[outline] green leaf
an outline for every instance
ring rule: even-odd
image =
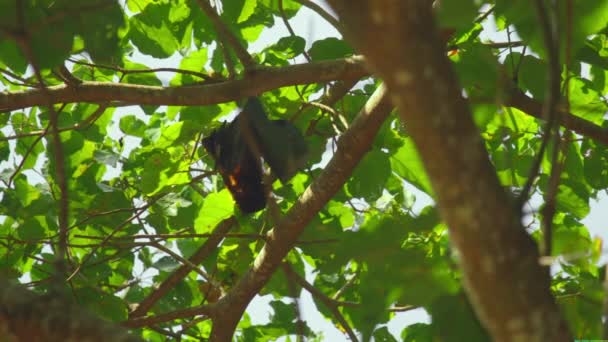
[[[352,48],[345,41],[335,38],[328,38],[324,39],[315,41],[309,50],[309,54],[313,61],[317,61],[335,59],[350,56],[354,53]]]
[[[284,60],[294,58],[304,52],[305,44],[305,40],[298,36],[289,36],[282,38],[275,44],[265,49],[266,53],[271,53],[280,59]]]
[[[1,140],[6,137],[4,133],[0,131],[0,161],[4,161],[8,159],[10,155],[10,149],[9,144],[7,140]]]
[[[180,266],[182,266],[178,262],[171,257],[169,256],[164,256],[157,261],[153,263],[152,267],[153,267],[161,271],[167,272],[171,272],[173,271]]]
[[[172,5],[165,3],[151,3],[145,7],[145,9],[131,18],[129,28],[128,37],[141,52],[156,58],[166,58],[171,56],[175,51],[183,46],[182,40],[188,32],[189,23],[183,15],[187,10],[183,7],[187,7],[186,3],[175,4],[181,9],[174,9]]]
[[[228,190],[226,189],[216,193],[212,193],[206,196],[202,207],[194,222],[194,228],[199,233],[205,233],[211,231],[218,223],[232,215],[234,211],[234,201]]]
[[[432,326],[442,341],[461,341],[465,340],[476,341],[491,341],[490,337],[480,323],[476,318],[474,313],[464,294],[450,296],[444,296],[437,299],[430,308],[430,313],[432,317]]]
[[[577,24],[571,26],[573,31],[568,33],[568,40],[566,30],[561,30],[559,40],[561,42],[569,41],[570,44],[562,44],[560,55],[563,61],[566,55],[566,45],[570,51],[576,53],[584,44],[586,37],[598,32],[608,25],[608,4],[604,1],[572,0],[572,7],[576,10],[568,14],[568,6],[559,6],[560,12],[557,27],[566,27],[568,22]],[[496,0],[495,14],[503,16],[507,19],[509,23],[514,25],[517,30],[518,35],[524,39],[531,47],[533,51],[537,52],[542,58],[546,57],[545,44],[544,46],[542,27],[538,23],[538,18],[536,9],[532,2],[523,0]]]
[[[366,154],[356,168],[347,184],[348,192],[354,197],[362,197],[368,200],[372,200],[376,199],[382,195],[383,190],[388,178],[391,174],[391,164],[388,154],[377,150],[372,150]]]
[[[561,223],[557,221],[553,229],[553,255],[558,256],[562,255],[566,256],[566,261],[572,263],[581,265],[589,262],[588,258],[567,258],[570,256],[582,254],[583,255],[591,251],[592,243],[588,229],[582,224],[570,216],[566,216]]]
[[[469,27],[471,26],[477,16],[478,6],[474,0],[466,0],[462,1],[451,1],[441,2],[440,6],[438,6],[437,16],[441,27],[450,28],[458,30]]]
[[[81,35],[84,41],[86,50],[93,60],[98,63],[118,63],[121,59],[121,50],[119,47],[119,41],[125,27],[124,15],[118,2],[111,1],[105,6],[97,10],[91,11],[81,11],[87,15],[75,16],[79,21],[79,26],[78,34]]]
[[[462,85],[470,96],[495,96],[497,91],[496,87],[498,79],[498,62],[496,56],[493,55],[490,50],[480,44],[473,44],[459,49],[457,54],[452,57],[457,74]],[[481,75],[474,70],[480,70],[480,68],[484,71]]]
[[[590,81],[580,78],[574,77],[569,79],[570,91],[570,109],[573,114],[599,125],[602,125],[604,119],[604,115],[608,110],[608,106],[600,93],[596,91]]]
[[[27,66],[27,61],[22,54],[22,53],[15,42],[8,40],[2,40],[0,43],[0,63],[3,63],[7,66],[12,70],[21,74],[24,73]]]
[[[577,218],[581,219],[587,216],[590,210],[588,202],[588,198],[585,194],[581,192],[581,189],[575,189],[566,185],[560,185],[558,188],[558,192],[556,198],[556,203],[557,209],[564,212],[573,214]]]
[[[46,231],[42,224],[41,220],[45,219],[42,217],[39,216],[35,217],[31,217],[26,219],[17,229],[17,233],[20,239],[28,241],[33,240],[37,240],[42,239],[46,237]]]
[[[250,18],[250,17],[254,12],[257,5],[257,0],[245,0],[240,14],[239,15],[237,19],[237,23],[241,23],[245,21]]]
[[[417,151],[411,139],[406,138],[402,147],[399,148],[395,154],[390,157],[391,168],[394,173],[427,194],[432,195],[432,189],[424,168]]]
[[[416,323],[411,325],[410,325],[403,329],[401,333],[401,338],[403,342],[433,341],[433,334],[431,325],[422,323]]]
[[[182,70],[186,70],[190,71],[199,72],[203,74],[206,74],[205,66],[207,62],[208,58],[208,50],[205,48],[199,50],[191,52],[190,54],[181,60],[179,68]],[[204,81],[205,80],[192,75],[180,73],[177,73],[173,79],[171,80],[170,84],[174,86]]]
[[[122,132],[126,134],[142,138],[145,136],[145,131],[147,127],[145,123],[134,115],[126,115],[120,119],[119,127]]]

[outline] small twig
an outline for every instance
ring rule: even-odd
[[[103,246],[110,241],[115,234],[119,232],[132,221],[137,218],[141,215],[152,205],[157,201],[165,195],[160,195],[153,198],[147,203],[143,206],[137,209],[135,213],[120,224],[109,234],[103,238],[102,242],[85,256],[82,261],[72,273],[68,278],[68,281],[72,279],[90,259],[96,252],[99,248]]]
[[[65,65],[61,65],[55,71],[56,75],[60,78],[67,84],[74,87],[77,86],[83,82],[82,80],[76,77],[69,71]]]
[[[181,337],[181,334],[179,333],[175,333],[169,330],[165,329],[155,326],[148,326],[147,328],[151,330],[155,331],[160,334],[172,338],[172,340],[176,341],[180,341]]]
[[[7,183],[7,187],[11,186],[14,179],[20,172],[29,156],[32,152],[35,147],[46,134],[48,131],[49,127],[47,127],[43,132],[43,134],[39,135],[32,143],[28,149],[23,156],[15,171],[11,174]]]
[[[296,317],[296,337],[298,342],[302,341],[305,336],[305,324],[302,318],[300,306],[298,293],[293,276],[294,271],[290,269],[291,270],[285,270],[292,267],[288,264],[283,262],[282,266],[287,279],[287,283],[291,296],[293,300],[294,309]]]
[[[315,2],[307,0],[295,0],[304,6],[315,12],[333,26],[338,32],[342,33],[342,26],[340,22],[328,12]]]
[[[188,266],[192,270],[202,276],[205,280],[210,281],[211,277],[205,272],[196,265],[190,261],[182,257],[168,248],[155,241],[146,243],[149,246],[151,246],[164,252],[168,254],[175,259],[180,262],[184,265]]]
[[[146,327],[179,319],[194,317],[200,315],[213,316],[215,307],[213,304],[207,304],[174,311],[166,313],[143,317],[135,317],[121,323],[123,326],[131,328],[137,328]]]
[[[195,318],[190,321],[186,323],[181,324],[181,328],[179,332],[177,333],[182,334],[187,334],[187,330],[192,327],[199,323],[210,319],[209,318],[208,316],[203,316],[201,317]],[[204,340],[199,336],[195,336],[200,339],[198,340]]]
[[[209,75],[199,72],[184,69],[164,67],[160,68],[140,69],[126,69],[118,66],[114,66],[101,64],[97,64],[81,61],[71,58],[67,59],[72,63],[88,66],[92,68],[97,68],[111,70],[119,72],[123,74],[153,73],[158,72],[171,72],[193,76],[198,77],[204,80],[211,80],[211,77]]]
[[[145,315],[154,305],[158,301],[178,283],[188,275],[191,269],[188,265],[183,265],[172,272],[159,286],[140,302],[136,309],[129,314],[131,318]],[[236,222],[235,218],[231,217],[218,224],[213,231],[211,236],[201,246],[188,260],[194,265],[199,264],[209,256],[217,247],[231,228]]]
[[[292,37],[297,37],[294,30],[293,29],[290,24],[285,12],[283,4],[283,0],[278,0],[278,4],[279,10],[282,20],[284,23],[288,31]],[[312,60],[308,53],[304,49],[303,54],[304,56],[308,62],[311,62]]]
[[[561,114],[557,107],[560,99],[560,71],[558,41],[555,30],[553,21],[548,17],[547,11],[542,0],[535,0],[537,14],[542,28],[545,46],[547,51],[548,69],[548,75],[547,79],[548,91],[543,109],[543,116],[546,120],[544,131],[545,135],[535,161],[531,169],[526,183],[520,195],[518,202],[518,207],[522,208],[529,198],[529,194],[534,182],[540,171],[541,159],[547,147],[550,137],[554,136],[554,153],[557,153],[559,149],[559,129]],[[545,227],[550,230],[552,222],[552,216],[549,220],[545,220]],[[550,244],[544,247],[550,251]]]
[[[71,126],[58,128],[58,132],[63,132],[71,130],[79,130],[87,128],[97,120],[103,114],[105,110],[109,106],[105,103],[103,103],[89,116],[84,120]],[[48,133],[48,127],[47,129],[35,131],[17,134],[11,136],[5,137],[0,137],[0,141],[7,141],[27,137],[33,136],[37,136],[42,137]]]
[[[196,154],[196,152],[200,143],[202,140],[203,133],[201,132],[199,132],[196,137],[194,146],[192,150],[192,152],[190,156],[190,163],[192,163]]]
[[[115,240],[121,240],[144,239],[158,239],[163,240],[175,238],[186,238],[190,239],[195,238],[208,238],[215,235],[212,233],[201,234],[189,233],[185,233],[179,234],[143,234],[123,236],[118,236],[112,239]],[[228,233],[223,236],[226,238],[235,238],[258,239],[265,239],[265,236],[257,234],[239,233]],[[73,237],[92,239],[103,239],[103,237],[96,236],[82,235],[77,234]]]
[[[332,313],[338,322],[349,337],[353,341],[359,341],[356,335],[342,314],[339,310],[335,300],[329,297],[309,283],[292,269],[288,264],[284,263],[285,266],[283,268],[286,274],[287,274],[299,285],[324,304]]]
[[[519,41],[509,41],[507,42],[491,42],[483,43],[483,46],[495,49],[501,49],[506,48],[517,47],[526,46],[525,42]]]
[[[353,285],[357,277],[357,274],[353,274],[353,276],[345,282],[345,283],[331,298],[334,300],[338,300],[338,298],[340,298],[345,291]]]
[[[27,79],[23,78],[16,74],[6,69],[0,68],[0,73],[7,75],[21,82],[22,83],[17,83],[8,79],[8,78],[4,77],[8,82],[15,85],[32,87],[35,88],[39,88],[41,87],[37,84],[29,82]]]
[[[58,203],[59,242],[56,257],[55,267],[57,272],[57,284],[60,289],[62,278],[67,272],[67,265],[65,259],[68,253],[67,249],[68,239],[68,221],[69,209],[68,190],[65,166],[65,158],[62,144],[58,129],[58,114],[53,105],[53,100],[45,82],[40,69],[38,65],[38,61],[34,58],[34,54],[30,45],[28,29],[25,18],[25,5],[24,1],[17,1],[16,11],[17,25],[18,29],[22,34],[20,39],[15,40],[22,52],[30,62],[36,79],[45,98],[49,113],[49,127],[52,137],[50,142],[54,148],[55,176],[57,184],[59,188],[60,196]]]
[[[321,109],[330,113],[331,114],[333,119],[340,122],[343,127],[343,130],[340,130],[339,134],[340,133],[344,130],[348,129],[348,123],[343,115],[331,107],[323,103],[312,101],[307,103],[311,104],[310,105]]]
[[[232,80],[236,78],[237,74],[236,69],[228,48],[227,48],[222,40],[218,40],[217,42],[218,46],[217,48],[221,49],[222,54],[224,59],[224,63],[228,72],[228,78]]]
[[[220,38],[225,41],[233,50],[245,69],[246,70],[250,69],[255,66],[255,62],[251,56],[247,51],[240,43],[237,38],[221,20],[217,13],[206,0],[197,0],[198,5],[212,23]]]
[[[476,17],[475,23],[480,23],[484,21],[489,15],[493,13],[495,9],[495,5],[492,5],[486,12],[482,14],[477,18]]]

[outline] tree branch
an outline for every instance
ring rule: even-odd
[[[359,341],[356,335],[342,314],[339,310],[339,306],[334,299],[329,297],[321,291],[316,288],[293,270],[289,264],[283,262],[283,269],[285,273],[299,285],[306,290],[324,304],[332,313],[338,322],[342,327],[346,333],[349,337],[351,341],[355,342]]]
[[[146,314],[158,300],[175,287],[177,283],[186,277],[192,269],[189,265],[183,265],[178,268],[161,283],[156,290],[151,293],[139,304],[137,308],[130,313],[130,321],[138,317]],[[208,257],[212,253],[213,253],[226,234],[237,221],[232,217],[223,221],[213,230],[212,234],[194,254],[188,259],[191,264],[198,265]]]
[[[55,103],[123,101],[143,105],[170,105],[199,106],[221,103],[237,100],[249,96],[256,96],[263,92],[286,86],[344,80],[359,79],[370,74],[363,65],[361,57],[356,56],[348,58],[313,63],[297,64],[284,67],[257,67],[249,72],[241,79],[208,84],[177,87],[166,87],[129,84],[121,84],[106,82],[84,82],[77,86],[70,86],[62,85],[47,87],[48,94]],[[44,91],[39,88],[9,93],[0,93],[0,113],[18,109],[49,104]]]
[[[550,279],[539,263],[539,256],[536,244],[521,225],[519,213],[500,184],[461,90],[446,54],[435,25],[431,7],[426,1],[412,0],[393,1],[329,0],[346,28],[348,37],[358,51],[364,54],[371,68],[386,82],[391,98],[399,108],[399,113],[417,147],[434,189],[441,215],[449,227],[451,241],[458,251],[466,290],[478,316],[496,341],[523,340],[571,341],[569,331],[549,290]]]
[[[129,320],[122,323],[123,326],[131,328],[137,328],[149,326],[172,321],[178,319],[191,318],[200,315],[212,316],[216,311],[216,306],[213,304],[209,304],[205,305],[201,305],[197,306],[161,314],[143,317],[137,317]]]
[[[608,146],[608,129],[604,128],[582,118],[569,113],[558,107],[557,110],[562,112],[560,122],[562,126],[576,133]],[[505,105],[516,108],[538,119],[543,119],[543,104],[540,102],[533,99],[525,94],[520,90],[514,87],[505,101]]]
[[[142,340],[114,324],[102,320],[85,311],[78,305],[65,301],[58,296],[47,295],[43,296],[36,295],[20,286],[10,283],[4,279],[0,279],[0,332],[1,340],[6,341],[119,341],[129,342]]]

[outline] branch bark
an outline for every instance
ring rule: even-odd
[[[278,68],[263,67],[245,75],[242,79],[213,84],[178,87],[161,87],[103,82],[84,82],[76,87],[62,85],[47,88],[56,103],[85,102],[102,103],[110,101],[155,105],[208,105],[236,100],[285,86],[343,80],[349,84],[354,80],[370,75],[361,56],[329,61],[294,65]],[[44,94],[38,89],[0,94],[0,113],[34,106],[45,105]],[[562,115],[561,125],[566,128],[608,146],[608,130],[589,121],[564,111]],[[542,120],[542,104],[514,88],[510,93],[504,104],[519,109],[532,116]],[[476,99],[476,101],[490,101],[494,103],[495,99]],[[37,135],[43,132],[37,131],[22,136]]]
[[[329,0],[347,29],[347,38],[366,58],[371,68],[386,82],[391,98],[400,110],[400,115],[417,146],[433,186],[440,211],[449,228],[451,240],[458,251],[466,289],[477,314],[496,341],[571,341],[568,329],[549,290],[550,278],[540,265],[537,247],[520,222],[520,214],[499,183],[471,114],[445,52],[435,26],[431,8],[428,1],[410,0],[395,1]]]
[[[282,67],[258,67],[247,72],[242,79],[199,85],[176,87],[165,87],[128,84],[121,84],[106,82],[84,82],[76,86],[61,85],[48,87],[46,92],[40,89],[35,89],[5,93],[0,93],[0,113],[34,106],[47,105],[49,97],[56,103],[89,102],[96,103],[110,101],[119,101],[141,105],[170,105],[201,106],[232,101],[251,96],[256,96],[263,92],[286,86],[344,80],[358,79],[369,75],[360,57],[356,56],[349,58],[312,63],[298,64]]]
[[[341,136],[337,144],[338,149],[324,170],[319,176],[305,191],[278,224],[276,228],[272,229],[268,234],[267,242],[259,253],[252,266],[243,276],[231,291],[216,303],[216,312],[223,313],[213,316],[213,325],[211,336],[211,341],[230,341],[237,324],[250,301],[261,289],[266,283],[296,242],[298,237],[310,221],[317,213],[334,195],[351,175],[354,168],[369,149],[375,136],[381,125],[389,114],[392,107],[383,86],[376,90],[345,134]]]
[[[49,294],[42,296],[35,295],[19,286],[10,283],[4,279],[0,279],[0,340],[5,341],[122,341],[142,341],[138,337],[131,335],[124,329],[114,324],[102,320],[85,311],[78,305],[64,301],[60,297]]]

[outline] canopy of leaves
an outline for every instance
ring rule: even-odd
[[[213,307],[250,273],[270,231],[293,205],[311,195],[304,190],[319,177],[337,148],[350,149],[335,142],[351,125],[380,82],[370,77],[324,79],[323,61],[338,61],[345,69],[355,51],[340,37],[309,38],[312,27],[294,27],[290,33],[276,34],[296,16],[307,12],[322,21],[327,14],[307,1],[285,0],[179,0],[75,1],[0,1],[0,275],[45,294],[56,289],[57,265],[64,261],[67,281],[60,284],[76,302],[104,319],[133,327],[132,333],[151,341],[206,339],[215,323],[204,311],[188,314],[187,308]],[[312,293],[314,309],[343,332],[372,336],[378,341],[436,341],[489,340],[466,299],[457,264],[459,256],[449,247],[447,230],[433,203],[434,192],[406,127],[394,116],[388,116],[361,161],[337,193],[318,211],[283,261],[286,270],[278,269],[258,294],[272,297],[268,308],[249,311],[241,318],[235,335],[239,341],[269,341],[296,333],[321,340],[323,335],[304,320],[292,299],[307,290]],[[573,27],[569,35],[562,29],[562,88],[569,101],[563,114],[561,145],[549,144],[532,187],[533,199],[524,211],[531,235],[541,241],[540,219],[552,169],[561,168],[553,222],[552,253],[560,267],[553,274],[552,290],[576,338],[602,338],[603,272],[600,267],[601,241],[592,238],[582,220],[590,213],[590,203],[608,188],[608,159],[605,115],[608,110],[608,5],[603,1],[572,0],[573,13],[559,14],[558,28]],[[440,26],[457,29],[448,44],[453,50],[449,54],[500,182],[516,197],[528,180],[547,130],[540,112],[510,98],[515,86],[540,107],[546,97],[547,53],[532,0],[462,1],[445,1],[437,16]],[[250,216],[240,213],[200,140],[233,116],[238,104],[228,101],[258,94],[271,119],[289,120],[304,134],[308,147],[307,165],[289,182],[267,182],[272,194],[268,209]],[[386,323],[404,318],[400,311],[420,308],[430,314],[431,321],[400,327],[401,332],[388,331]],[[276,81],[290,73],[288,65],[309,63],[308,82]],[[185,105],[182,92],[200,86],[201,105]],[[270,69],[265,84],[255,84],[251,78]],[[224,98],[212,91],[226,83]],[[87,86],[97,86],[95,94],[85,97]],[[158,321],[140,322],[145,315],[159,317]],[[557,147],[559,166],[550,158]],[[161,100],[154,100],[156,90],[165,92]],[[584,119],[585,125],[573,125],[574,119]]]

